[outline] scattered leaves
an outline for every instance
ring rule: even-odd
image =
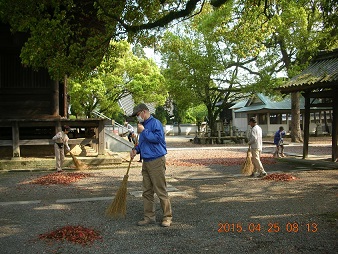
[[[262,178],[262,180],[266,180],[283,181],[287,181],[296,180],[297,178],[289,174],[280,173],[282,174],[275,173],[271,173],[273,174],[270,174]]]
[[[39,239],[52,240],[60,241],[64,240],[77,244],[85,245],[90,244],[92,244],[95,240],[102,239],[102,237],[98,232],[93,229],[89,228],[86,228],[82,226],[72,226],[68,225],[61,228],[55,230],[49,233],[41,234],[39,235]]]
[[[90,174],[80,173],[53,173],[38,178],[29,182],[31,184],[51,185],[54,184],[65,184],[63,185],[69,184],[73,182],[75,182],[83,178],[91,176]]]
[[[246,157],[246,152],[240,151],[232,151],[226,150],[217,149],[213,150],[204,150],[180,151],[169,151],[167,158],[167,166],[201,166],[220,165],[227,166],[242,165]],[[261,156],[261,160],[263,164],[275,164],[276,160],[265,154]]]

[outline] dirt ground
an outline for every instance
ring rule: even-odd
[[[126,163],[114,168],[83,171],[88,176],[70,184],[43,185],[31,183],[43,176],[48,176],[51,172],[5,172],[0,174],[0,244],[2,253],[158,253],[336,253],[338,230],[338,171],[322,164],[318,167],[311,164],[272,158],[269,152],[273,147],[267,147],[263,156],[265,169],[270,175],[275,173],[292,175],[296,179],[289,181],[274,181],[248,177],[240,174],[241,165],[246,153],[246,147],[203,147],[192,144],[187,140],[173,141],[168,139],[167,172],[168,191],[171,198],[174,219],[171,227],[163,228],[158,224],[140,227],[135,223],[142,218],[142,178],[140,172],[141,163],[136,161],[132,163],[128,184],[127,215],[125,219],[110,219],[105,216],[105,212],[118,188],[126,171]],[[103,238],[85,246],[66,241],[41,240],[38,236],[67,225],[79,225],[97,230]],[[317,143],[318,151],[329,151],[329,145]],[[156,211],[160,222],[161,212],[158,200],[156,200]],[[298,148],[298,146],[290,146],[289,150]],[[68,171],[63,174],[77,172]]]

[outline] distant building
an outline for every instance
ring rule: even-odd
[[[233,125],[237,130],[246,132],[248,129],[248,120],[252,117],[256,117],[258,123],[262,129],[264,136],[272,136],[278,129],[282,125],[287,132],[290,130],[291,122],[291,99],[287,98],[281,101],[276,101],[260,93],[257,93],[251,97],[237,103],[231,107],[233,116]],[[314,134],[318,132],[323,133],[330,132],[332,119],[331,118],[331,110],[320,109],[312,108],[310,126],[310,133]],[[302,117],[304,110],[304,97],[300,97],[301,123],[302,128]]]

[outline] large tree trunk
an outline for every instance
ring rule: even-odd
[[[292,117],[291,124],[291,142],[303,142],[302,134],[300,124],[300,93],[298,92],[291,94],[291,119]]]

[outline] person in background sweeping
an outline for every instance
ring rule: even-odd
[[[285,136],[285,132],[283,126],[280,126],[278,131],[275,133],[274,138],[274,143],[276,146],[276,150],[274,154],[274,157],[280,158],[278,157],[285,157],[284,152],[283,137]],[[280,153],[279,151],[280,149]]]
[[[262,150],[262,131],[261,127],[258,126],[255,118],[253,116],[249,121],[249,125],[251,126],[251,130],[249,134],[249,139],[248,144],[252,154],[252,162],[254,167],[253,172],[251,175],[252,177],[255,176],[255,172],[259,173],[258,177],[262,177],[267,175],[261,162],[260,157]]]
[[[64,150],[64,146],[65,146],[68,153],[70,150],[70,148],[68,144],[69,138],[67,134],[70,132],[70,127],[68,126],[63,126],[62,131],[58,132],[52,139],[54,141],[55,141],[54,147],[56,160],[56,171],[58,172],[62,172],[62,166],[64,161],[65,155]]]
[[[134,144],[136,143],[134,139],[134,129],[126,120],[124,124],[125,126],[128,130],[128,138],[129,142],[133,142]]]
[[[144,219],[138,222],[139,227],[156,222],[154,197],[155,192],[160,200],[161,207],[163,212],[163,216],[161,226],[168,227],[172,224],[172,212],[170,200],[166,188],[165,172],[166,168],[166,160],[165,156],[167,153],[165,138],[163,127],[160,121],[151,115],[148,108],[145,104],[142,103],[134,107],[132,115],[137,117],[138,121],[137,131],[139,134],[139,143],[134,147],[130,153],[132,159],[140,152],[143,160],[142,165],[143,187]]]

